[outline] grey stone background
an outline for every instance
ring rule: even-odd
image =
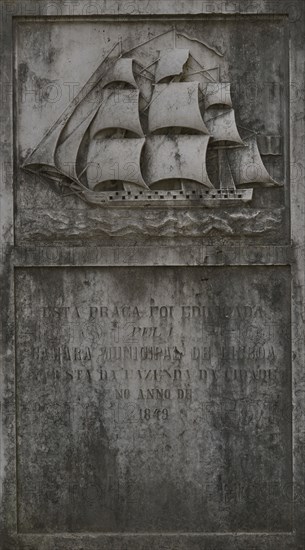
[[[137,550],[304,549],[304,153],[304,3],[297,1],[191,1],[80,2],[1,2],[1,186],[0,209],[1,245],[1,299],[0,550]],[[190,223],[176,212],[152,212],[143,232],[143,211],[126,212],[133,226],[127,233],[120,226],[122,216],[87,206],[73,197],[61,197],[44,181],[25,176],[19,164],[66,107],[73,82],[84,83],[97,66],[110,38],[131,35],[131,41],[174,20],[197,36],[206,35],[212,44],[227,51],[221,74],[235,85],[234,103],[239,124],[253,127],[258,133],[282,136],[282,156],[263,160],[285,184],[283,189],[262,191],[247,212],[239,212],[232,227],[224,212],[217,212],[217,220],[192,218]],[[246,220],[255,210],[274,215],[270,224]],[[170,216],[170,231],[161,229],[165,214]],[[58,101],[51,100],[57,89],[62,91]]]

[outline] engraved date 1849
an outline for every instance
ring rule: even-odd
[[[169,420],[169,412],[168,408],[156,408],[152,407],[148,408],[139,408],[136,403],[125,403],[124,405],[122,404],[118,405],[112,409],[113,416],[114,421],[118,423],[134,423],[154,421],[160,422]]]

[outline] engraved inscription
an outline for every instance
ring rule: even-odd
[[[17,367],[19,524],[21,531],[149,531],[152,525],[163,531],[267,530],[271,514],[277,530],[289,529],[289,501],[278,496],[291,481],[290,411],[289,269],[284,267],[155,268],[31,268],[17,271]],[[266,482],[275,484],[279,490],[268,492],[257,489]],[[244,486],[235,499],[236,485],[241,478]],[[45,511],[40,505],[46,498],[49,504]]]

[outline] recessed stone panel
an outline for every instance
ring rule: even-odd
[[[304,183],[304,31],[305,5],[302,1],[140,0],[104,0],[1,2],[1,56],[0,299],[1,306],[0,371],[0,550],[304,550],[305,440],[304,238],[305,232]]]
[[[289,41],[286,17],[182,17],[129,18],[118,21],[113,17],[72,21],[16,21],[16,42],[15,105],[17,114],[16,157],[16,237],[20,243],[36,238],[43,242],[90,239],[108,242],[110,237],[167,238],[233,237],[274,242],[277,237],[289,242],[289,201],[290,179],[287,171],[289,108],[287,88],[289,79]],[[28,131],[32,124],[36,132]]]
[[[21,533],[92,532],[270,532],[291,530],[291,455],[290,271],[288,267],[243,267],[30,268],[16,270],[17,355],[16,360],[18,513],[19,527]]]

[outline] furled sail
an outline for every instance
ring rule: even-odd
[[[213,106],[217,105],[221,105],[233,108],[232,107],[232,103],[230,91],[230,83],[215,82],[211,82],[207,84],[205,92],[205,100],[204,104],[206,109]]]
[[[208,134],[209,132],[202,118],[199,105],[199,83],[194,81],[192,82],[181,82],[166,84],[157,84],[154,90],[152,100],[149,109],[148,121],[149,131],[151,132],[172,127],[187,128]]]
[[[259,183],[266,187],[281,186],[282,184],[275,181],[270,175],[264,165],[261,158],[257,144],[256,136],[252,136],[244,140],[246,147],[242,148],[227,150],[227,155],[236,186],[255,183]]]
[[[234,109],[228,110],[223,110],[211,118],[209,118],[209,112],[206,113],[205,122],[209,132],[211,135],[211,143],[220,142],[224,142],[235,145],[243,145],[244,143],[241,138],[238,131],[236,124],[235,118]]]
[[[87,180],[89,188],[93,190],[100,183],[112,180],[129,182],[143,187],[147,187],[144,181],[141,173],[140,162],[142,149],[146,138],[123,138],[121,139],[108,139],[92,140],[90,144],[88,153],[86,171]]]
[[[164,180],[171,179],[184,179],[194,181],[211,188],[214,188],[209,179],[206,168],[206,153],[209,140],[209,136],[201,135],[157,135],[146,138],[145,157],[147,164],[147,179],[148,185]]]
[[[103,87],[116,82],[123,82],[131,86],[136,88],[137,86],[134,76],[133,69],[133,58],[120,58],[115,61],[108,71],[103,80]]]
[[[184,65],[187,61],[191,52],[187,49],[172,48],[174,49],[164,49],[159,52],[159,59],[156,68],[155,79],[156,83],[162,82],[163,79],[170,77],[178,76],[182,74]]]
[[[97,114],[90,128],[90,137],[94,138],[100,131],[108,129],[119,129],[117,128],[128,130],[139,136],[144,136],[140,120],[139,113],[139,89],[116,89],[114,90],[104,90],[101,105],[98,110]]]

